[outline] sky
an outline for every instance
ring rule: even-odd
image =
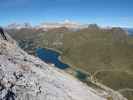
[[[39,23],[48,22],[55,22],[62,21],[66,19],[84,24],[96,23],[97,24],[101,26],[108,26],[127,27],[133,27],[133,0],[0,0],[0,24],[1,26],[5,26],[12,23],[21,23],[28,22],[32,24],[33,25],[38,25]]]

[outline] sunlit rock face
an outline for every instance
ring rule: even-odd
[[[97,95],[92,88],[88,87],[73,77],[60,70],[50,66],[43,62],[38,58],[29,55],[17,46],[17,43],[8,36],[8,41],[3,40],[0,35],[0,100],[107,100],[103,97]]]

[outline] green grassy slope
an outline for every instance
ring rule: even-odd
[[[67,33],[64,35],[63,44],[63,53],[62,57],[64,61],[68,62],[74,67],[78,67],[83,69],[89,72],[95,72],[95,71],[104,69],[105,70],[113,69],[117,69],[121,68],[121,70],[128,70],[128,66],[129,68],[133,63],[133,54],[132,52],[133,48],[129,47],[126,35],[124,37],[121,41],[121,39],[118,34],[118,39],[117,36],[117,31],[113,32],[113,30],[99,30],[101,29],[93,30],[89,29],[85,29],[78,32]],[[122,32],[124,31],[119,30],[121,31],[121,34],[126,34]]]

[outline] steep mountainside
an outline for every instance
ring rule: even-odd
[[[96,91],[77,80],[71,76],[62,71],[61,71],[50,66],[43,62],[39,59],[29,55],[17,46],[16,42],[10,38],[10,40],[8,35],[8,41],[2,40],[1,36],[0,39],[0,100],[106,100],[105,98],[96,94]],[[120,100],[122,99],[117,99]]]

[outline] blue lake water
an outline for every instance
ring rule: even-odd
[[[55,66],[61,69],[65,69],[69,67],[69,65],[65,64],[59,60],[60,53],[59,55],[59,53],[52,50],[51,50],[44,48],[37,48],[36,51],[37,56],[41,59],[47,63],[51,63],[56,65]]]

